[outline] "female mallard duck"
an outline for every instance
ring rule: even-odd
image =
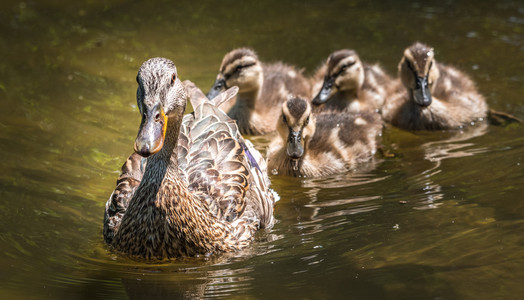
[[[435,62],[433,49],[423,44],[417,42],[404,51],[404,55],[399,64],[399,75],[400,79],[397,83],[397,87],[393,94],[387,98],[382,110],[382,115],[385,121],[389,122],[398,127],[410,130],[430,130],[453,129],[470,123],[487,116],[488,107],[483,96],[479,94],[474,84],[468,76],[452,67]]]
[[[140,183],[137,187],[136,180],[122,174],[134,184],[120,184],[106,204],[104,235],[106,242],[117,251],[133,256],[151,259],[159,259],[238,250],[248,245],[257,229],[271,226],[273,221],[272,211],[277,195],[268,187],[267,166],[261,155],[255,150],[250,142],[242,138],[235,123],[194,87],[189,87],[196,112],[183,116],[188,96],[186,89],[178,78],[176,68],[172,61],[164,58],[154,58],[145,62],[138,71],[137,100],[142,119],[135,145],[135,152],[148,159]],[[124,166],[123,172],[140,174],[139,157],[132,155],[129,163]],[[225,98],[232,97],[237,91],[227,90]]]
[[[227,111],[231,118],[237,120],[239,128],[242,134],[259,135],[275,131],[281,105],[291,95],[298,95],[306,98],[310,97],[308,80],[303,76],[302,72],[290,66],[281,63],[265,64],[260,62],[257,55],[252,49],[241,48],[232,51],[224,56],[216,81],[207,96],[212,98],[221,91],[229,87],[238,86],[239,90],[236,101],[232,107]]]
[[[314,108],[314,112],[349,112],[378,111],[382,106],[387,93],[387,89],[392,81],[388,75],[383,71],[379,65],[370,65],[362,63],[357,53],[352,50],[344,49],[333,52],[328,58],[323,69],[322,67],[315,73],[315,78],[319,78],[319,73],[325,71],[325,76],[320,89],[314,87],[320,84],[313,84],[313,90],[316,95],[312,101]]]
[[[364,112],[356,114],[340,113],[326,113],[315,115],[311,113],[311,107],[308,101],[298,98],[294,98],[289,100],[282,105],[282,113],[277,128],[280,138],[273,141],[268,152],[268,164],[270,170],[276,170],[279,174],[295,176],[320,176],[346,172],[362,162],[370,161],[376,151],[377,145],[376,138],[380,134],[382,127],[380,116],[376,113]]]

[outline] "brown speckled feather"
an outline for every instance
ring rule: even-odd
[[[155,259],[237,250],[248,246],[256,229],[273,226],[273,207],[279,196],[269,188],[266,163],[250,142],[240,137],[236,123],[210,101],[199,99],[200,103],[194,113],[181,117],[184,110],[187,88],[190,95],[199,95],[191,92],[192,87],[187,85],[182,89],[182,84],[172,72],[176,72],[173,63],[165,59],[152,59],[143,64],[139,73],[141,83],[154,76],[172,79],[163,81],[172,89],[172,96],[161,99],[163,107],[171,107],[172,112],[165,112],[169,117],[165,143],[160,151],[147,159],[146,170],[139,169],[143,179],[135,190],[129,190],[126,195],[127,209],[121,209],[120,215],[111,231],[104,230],[105,239],[115,250],[134,256]],[[144,106],[143,102],[160,98],[150,98],[139,99],[139,105]],[[108,207],[115,202],[113,195],[108,202]],[[111,225],[111,218],[106,218],[106,225]],[[123,172],[135,174],[138,169]],[[165,86],[159,85],[156,90],[162,90]],[[156,108],[157,102],[152,102],[152,106]]]
[[[108,244],[112,241],[115,231],[117,231],[123,216],[128,207],[129,201],[135,192],[142,179],[144,169],[147,160],[134,152],[126,161],[121,168],[121,173],[117,181],[116,187],[106,204],[104,216],[104,226],[103,231],[105,240]]]

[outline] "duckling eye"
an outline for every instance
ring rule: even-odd
[[[307,126],[309,124],[310,118],[309,116],[308,116],[305,121],[304,126]]]
[[[236,66],[236,67],[233,72],[234,73],[235,73],[241,70],[242,69],[253,66],[254,65],[256,64],[254,63],[247,63],[249,64],[241,65]]]
[[[174,84],[177,78],[177,75],[174,73],[173,72],[171,79],[171,83]]]
[[[283,122],[287,124],[287,119],[285,115],[282,115]]]
[[[352,62],[348,63],[342,66],[340,73],[341,72],[342,72],[346,70],[348,68],[355,64],[357,62]]]

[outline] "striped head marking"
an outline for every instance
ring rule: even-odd
[[[326,63],[327,67],[327,71],[321,90],[315,97],[312,102],[313,104],[318,105],[326,102],[332,95],[338,91],[349,91],[353,90],[356,92],[362,85],[365,78],[363,65],[357,53],[354,50],[344,49],[333,52],[328,58]]]
[[[222,91],[233,86],[238,86],[240,94],[258,89],[262,84],[263,76],[262,67],[257,55],[253,50],[246,48],[240,48],[232,51],[225,55],[222,61],[215,83],[208,94],[208,98],[212,98]]]

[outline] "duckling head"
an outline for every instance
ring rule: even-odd
[[[171,60],[164,58],[152,58],[143,63],[138,72],[136,79],[138,84],[137,93],[137,104],[142,117],[137,137],[134,146],[134,150],[143,157],[147,157],[161,150],[164,144],[168,120],[171,122],[181,122],[187,101],[187,96],[186,91],[182,83],[178,77],[176,66]]]
[[[416,104],[422,107],[426,107],[430,105],[432,101],[431,90],[432,92],[433,84],[439,77],[438,69],[435,65],[434,54],[433,48],[418,42],[404,50],[404,55],[399,64],[399,74],[403,84],[410,92],[412,97]]]
[[[361,61],[358,55],[354,50],[344,49],[333,52],[329,57],[326,63],[327,65],[327,70],[321,90],[314,98],[312,102],[313,104],[318,105],[324,103],[334,94],[338,91],[353,91],[357,92],[364,82],[364,69]]]
[[[313,118],[311,114],[311,107],[306,100],[299,98],[291,98],[282,105],[282,114],[278,122],[277,130],[282,138],[286,143],[286,154],[295,162],[303,156],[308,142],[313,135],[315,130],[315,126]]]
[[[263,69],[257,55],[253,50],[246,48],[240,48],[232,51],[225,55],[221,64],[220,69],[215,82],[213,86],[206,96],[210,99],[213,98],[223,91],[233,86],[238,86],[240,94],[257,90],[261,87],[263,79]]]

